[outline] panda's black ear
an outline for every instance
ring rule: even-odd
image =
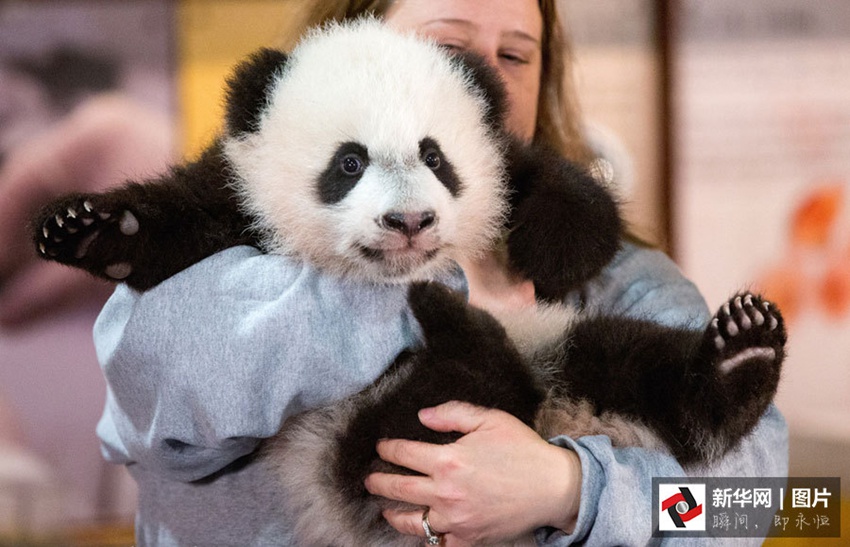
[[[451,52],[452,61],[460,66],[462,70],[470,76],[474,85],[482,91],[489,104],[489,108],[484,122],[497,132],[506,131],[505,123],[507,108],[507,97],[504,84],[498,72],[486,62],[484,58],[473,52],[464,50],[457,52]]]
[[[226,103],[226,120],[228,134],[232,136],[241,133],[257,131],[260,116],[267,103],[267,98],[276,79],[280,75],[287,60],[287,56],[284,52],[277,50],[264,48],[252,54],[249,58],[238,65],[227,82]]]

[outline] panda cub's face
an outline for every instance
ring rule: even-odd
[[[310,34],[294,51],[270,88],[255,130],[225,138],[225,153],[236,171],[236,185],[248,210],[258,221],[270,252],[293,254],[333,273],[384,282],[403,282],[431,277],[456,259],[475,255],[490,246],[503,224],[506,204],[503,138],[486,122],[490,103],[460,63],[452,62],[438,46],[410,36],[403,36],[372,20],[334,26]]]

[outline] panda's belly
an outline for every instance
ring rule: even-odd
[[[578,318],[578,311],[570,306],[538,304],[527,308],[505,308],[488,311],[499,320],[534,374],[543,385],[551,387],[551,382],[560,383],[559,371],[569,363],[566,357],[571,331]],[[590,435],[607,435],[614,446],[639,446],[665,452],[668,448],[655,432],[632,418],[613,412],[599,412],[593,403],[578,397],[566,396],[562,390],[556,390],[559,394],[550,391],[535,420],[535,430],[544,438],[566,435],[575,438]],[[560,384],[560,388],[569,387]]]

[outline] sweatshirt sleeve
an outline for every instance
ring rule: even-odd
[[[723,458],[711,465],[683,468],[670,454],[638,448],[614,448],[606,436],[592,436],[575,439],[563,436],[550,439],[552,443],[575,451],[581,460],[583,477],[580,508],[576,526],[571,535],[552,528],[539,529],[536,534],[539,545],[558,547],[576,544],[593,546],[622,545],[646,545],[652,543],[652,477],[771,477],[788,476],[788,440],[786,423],[777,408],[771,405],[753,432]],[[764,538],[740,538],[736,544],[760,544]],[[677,545],[688,544],[687,539],[663,540],[659,538],[658,543],[673,542]],[[704,542],[706,538],[695,538],[694,543]]]
[[[402,350],[417,345],[420,333],[407,304],[407,290],[404,286],[357,283],[324,276],[310,267],[281,256],[265,255],[250,247],[237,247],[212,256],[142,294],[120,284],[105,306],[94,327],[95,346],[108,386],[106,406],[98,428],[103,453],[110,462],[142,465],[175,480],[190,481],[205,477],[254,450],[262,439],[274,435],[287,417],[355,393],[374,381]],[[443,280],[451,286],[465,290],[465,282],[458,268]]]
[[[771,405],[754,430],[738,447],[710,466],[683,468],[670,454],[634,447],[614,447],[606,436],[591,436],[574,439],[564,436],[553,438],[549,442],[576,451],[582,465],[581,503],[576,527],[571,534],[550,528],[539,529],[536,534],[538,543],[546,546],[585,545],[646,545],[652,541],[652,477],[689,477],[788,476],[788,426],[777,408]],[[649,319],[672,326],[703,328],[710,316],[707,306],[696,287],[682,275],[673,262],[661,252],[640,248],[627,244],[612,264],[579,295],[572,295],[588,309]],[[752,542],[758,544],[762,540],[752,537]],[[677,544],[687,543],[679,538]]]

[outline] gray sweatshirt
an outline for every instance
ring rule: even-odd
[[[139,545],[291,545],[289,516],[283,514],[275,482],[252,457],[260,441],[275,434],[287,417],[357,392],[375,380],[401,351],[419,343],[419,330],[406,303],[406,287],[362,284],[324,276],[311,267],[281,256],[264,255],[250,247],[237,247],[217,254],[142,294],[120,285],[103,310],[94,328],[95,345],[108,385],[106,408],[97,429],[107,461],[126,465],[140,488],[136,532]],[[712,469],[685,470],[669,455],[638,448],[613,448],[606,437],[556,438],[549,441],[577,452],[583,467],[582,501],[577,527],[571,536],[553,529],[538,529],[537,540],[545,545],[592,544],[644,544],[650,539],[651,481],[652,476],[783,476],[787,474],[787,430],[781,415],[772,406],[754,433]],[[603,273],[568,299],[589,309],[650,319],[666,324],[702,328],[710,314],[697,290],[664,254],[628,245]],[[441,280],[456,288],[466,289],[459,269]]]

